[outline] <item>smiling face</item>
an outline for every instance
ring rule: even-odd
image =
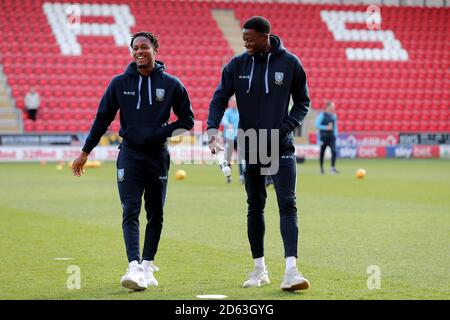
[[[153,69],[155,62],[155,58],[157,53],[154,48],[150,40],[147,37],[141,36],[134,39],[132,47],[132,55],[136,63],[138,68],[143,69]]]
[[[262,33],[258,32],[253,29],[243,29],[243,37],[244,45],[249,55],[254,55],[260,53],[266,52],[270,47],[269,38],[269,34]]]

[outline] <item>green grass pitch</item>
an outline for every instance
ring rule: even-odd
[[[223,294],[233,299],[448,299],[450,295],[450,162],[438,160],[339,160],[340,176],[319,176],[317,161],[309,161],[298,166],[297,201],[299,212],[299,268],[311,283],[311,289],[302,292],[290,293],[278,289],[285,269],[274,188],[269,188],[266,210],[266,259],[272,284],[261,288],[242,289],[241,284],[253,267],[246,232],[246,205],[244,188],[239,183],[234,169],[232,185],[227,185],[217,166],[171,165],[168,194],[165,210],[165,222],[156,263],[161,269],[156,275],[161,286],[137,293],[130,293],[119,285],[119,281],[127,266],[121,227],[121,212],[115,177],[115,163],[106,163],[97,169],[88,169],[82,178],[74,178],[69,169],[56,170],[56,164],[0,164],[0,271],[0,299],[195,299],[198,294]],[[68,289],[66,283],[71,274],[67,273],[70,264],[80,267],[81,289]],[[369,289],[367,268],[374,264],[380,268],[380,289]],[[187,172],[187,178],[181,182],[174,179],[175,171],[180,168]],[[358,181],[353,175],[357,168],[366,168],[367,177]],[[141,231],[145,223],[144,210],[141,215]],[[56,258],[73,258],[69,260],[53,260]]]

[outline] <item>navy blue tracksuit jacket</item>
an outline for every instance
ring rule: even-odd
[[[218,129],[230,97],[235,93],[239,116],[239,128],[243,130],[256,129],[266,129],[270,138],[270,131],[274,129],[280,130],[279,140],[279,170],[273,176],[280,212],[280,223],[286,256],[297,256],[297,242],[298,234],[295,190],[296,186],[296,164],[293,131],[303,120],[309,110],[310,102],[305,72],[299,59],[293,54],[286,50],[278,36],[270,34],[270,40],[272,51],[266,54],[257,54],[252,56],[245,52],[232,58],[222,71],[222,76],[209,107],[208,129],[213,130]],[[265,228],[263,214],[266,200],[265,177],[260,174],[259,161],[255,164],[247,164],[245,172],[245,183],[247,195],[248,211],[247,220],[248,226],[247,230],[253,257],[258,258],[264,255],[263,241]],[[245,149],[246,156],[255,151],[259,153],[253,146],[246,144]],[[293,106],[289,112],[289,104],[291,96],[293,100]]]
[[[292,131],[301,123],[309,110],[310,100],[306,80],[306,76],[300,61],[296,56],[285,49],[280,39],[275,35],[270,35],[270,41],[274,50],[268,54],[251,56],[245,52],[236,56],[224,67],[221,80],[215,92],[209,107],[208,129],[218,129],[230,97],[235,93],[239,116],[239,128],[243,130],[254,129],[280,130],[281,135],[285,134],[280,144],[280,152],[287,150],[294,151],[293,136]],[[288,109],[291,95],[294,103],[290,113]]]
[[[124,144],[128,145],[137,150],[146,152],[159,151],[166,143],[166,139],[171,136],[174,130],[179,129],[190,130],[194,124],[194,117],[187,92],[180,80],[164,71],[165,67],[162,62],[158,61],[150,77],[143,77],[138,73],[136,63],[130,63],[126,69],[125,73],[117,76],[112,79],[101,100],[96,117],[82,151],[90,153],[97,144],[115,117],[116,113],[120,110],[120,128],[119,135],[123,138]],[[172,107],[179,120],[168,124]]]

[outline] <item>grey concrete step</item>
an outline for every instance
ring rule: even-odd
[[[2,112],[0,108],[0,121],[3,120],[12,120],[17,121],[18,115],[17,116],[16,112],[10,111],[12,112]]]
[[[242,31],[240,26],[240,22],[236,19],[233,10],[213,9],[212,14],[218,26],[221,30],[224,36],[227,40],[230,46],[233,50],[235,54],[240,54],[244,49],[242,39]]]

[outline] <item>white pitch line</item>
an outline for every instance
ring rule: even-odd
[[[195,297],[202,299],[224,299],[228,297],[226,295],[214,294],[208,294],[206,295],[198,295]]]
[[[52,260],[59,261],[73,260],[73,258],[63,257],[59,258],[55,258]]]

